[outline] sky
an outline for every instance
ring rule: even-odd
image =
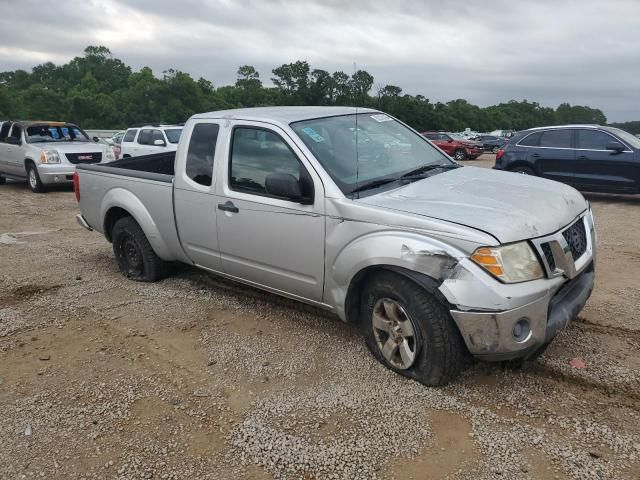
[[[81,55],[87,45],[103,45],[135,70],[148,65],[157,75],[171,67],[212,81],[216,87],[235,82],[238,65],[255,65],[264,83],[270,85],[271,70],[284,63],[307,59],[313,68],[352,73],[355,65],[375,76],[375,88],[390,84],[400,86],[405,94],[421,94],[435,102],[463,98],[482,107],[513,99],[535,101],[552,108],[563,102],[601,108],[610,122],[640,120],[640,0],[446,0],[64,0],[0,0],[0,71],[24,69],[49,61],[59,64]]]

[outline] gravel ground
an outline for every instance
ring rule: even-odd
[[[348,479],[391,478],[512,479],[640,479],[640,319],[639,246],[640,197],[590,195],[600,236],[596,290],[582,314],[553,344],[533,368],[523,373],[493,364],[474,363],[459,380],[444,388],[427,388],[391,373],[373,360],[355,329],[320,311],[185,267],[156,285],[130,282],[118,273],[109,244],[100,235],[82,230],[73,220],[78,207],[69,189],[34,195],[25,185],[12,183],[0,187],[0,478],[131,479],[323,478]],[[585,369],[574,369],[568,362],[577,356],[585,361]],[[491,155],[468,164],[492,166]]]

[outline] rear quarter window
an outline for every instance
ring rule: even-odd
[[[540,139],[542,135],[542,132],[535,132],[526,136],[516,144],[526,146],[539,146],[540,142]]]

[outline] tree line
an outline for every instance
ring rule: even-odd
[[[63,65],[56,65],[50,62],[33,67],[32,71],[17,70],[0,73],[0,119],[59,119],[76,123],[87,129],[122,129],[132,125],[150,122],[182,123],[194,113],[232,108],[280,105],[345,105],[378,108],[398,118],[419,130],[437,130],[460,131],[467,127],[477,131],[491,131],[495,129],[510,129],[519,130],[537,126],[571,123],[606,123],[606,116],[598,109],[564,103],[555,108],[544,107],[536,102],[514,100],[483,108],[461,99],[435,103],[425,96],[404,94],[401,87],[393,85],[376,85],[373,76],[364,70],[359,70],[350,75],[342,71],[331,72],[313,68],[305,61],[284,64],[272,70],[271,86],[264,86],[258,71],[251,65],[240,66],[237,71],[237,80],[234,85],[216,86],[209,80],[202,78],[196,80],[187,73],[170,68],[157,77],[148,66],[135,72],[103,46],[88,46],[84,54]]]

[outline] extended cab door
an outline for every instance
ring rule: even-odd
[[[319,177],[287,133],[275,126],[258,122],[237,122],[232,123],[227,157],[218,179],[217,198],[217,221],[222,265],[225,273],[256,284],[310,300],[321,301],[324,277],[324,189]],[[267,191],[267,177],[274,179],[273,175],[296,177],[303,199],[294,200],[280,197]]]
[[[197,265],[218,272],[222,272],[218,242],[216,219],[215,186],[213,169],[216,162],[222,161],[221,154],[216,152],[224,149],[219,144],[221,126],[217,121],[207,120],[199,120],[191,125],[191,131],[184,131],[184,137],[189,139],[188,145],[181,141],[176,156],[176,171],[174,191],[174,205],[177,228],[181,243],[188,257]]]

